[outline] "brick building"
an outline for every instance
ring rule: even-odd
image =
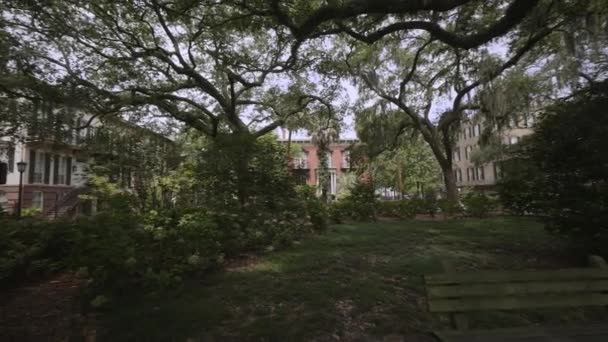
[[[353,179],[353,174],[354,168],[351,162],[351,156],[350,152],[354,144],[359,141],[355,139],[340,140],[330,144],[328,155],[328,165],[330,176],[330,183],[329,194],[335,196],[347,189],[343,189],[346,185],[346,178]],[[296,139],[291,141],[292,146],[296,146],[298,150],[293,159],[293,166],[294,172],[302,184],[308,184],[314,186],[318,186],[319,182],[318,175],[320,165],[317,153],[317,147],[312,143],[310,139]]]

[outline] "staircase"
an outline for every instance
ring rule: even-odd
[[[71,190],[62,196],[55,204],[55,205],[44,211],[42,215],[45,219],[51,220],[68,216],[71,216],[75,214],[75,210],[79,202],[79,196],[87,192],[88,188],[84,187],[80,187]]]

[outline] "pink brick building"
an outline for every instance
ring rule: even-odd
[[[292,146],[296,146],[299,152],[293,156],[293,167],[294,171],[301,183],[315,186],[318,185],[318,170],[320,166],[319,160],[317,154],[317,147],[312,143],[310,139],[296,139],[291,141]],[[336,195],[340,192],[341,179],[354,170],[351,164],[350,151],[352,146],[359,141],[352,139],[350,140],[340,140],[335,142],[330,145],[330,151],[328,156],[330,177],[330,185],[329,194]]]

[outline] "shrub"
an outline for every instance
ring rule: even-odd
[[[358,221],[372,221],[376,219],[376,210],[377,200],[373,184],[366,182],[356,182],[354,186],[351,189],[351,193],[346,199],[346,201],[350,201],[352,207],[351,216]]]
[[[316,196],[316,190],[314,186],[302,185],[295,188],[301,201],[303,201],[303,206],[305,217],[310,220],[312,226],[316,231],[320,231],[326,229],[329,212],[328,213],[329,207]]]
[[[379,216],[388,217],[400,217],[399,210],[400,201],[378,201],[376,205],[377,209],[377,213]]]
[[[436,192],[432,191],[427,191],[429,192],[425,192],[423,198],[418,200],[417,204],[418,208],[421,213],[425,213],[433,217],[437,212],[439,208],[437,196]]]
[[[414,218],[416,214],[420,211],[420,202],[416,200],[411,200],[403,199],[405,200],[393,201],[381,201],[377,203],[378,209],[378,214],[382,216],[389,217],[410,218],[408,219]]]
[[[403,200],[399,202],[398,211],[399,216],[403,218],[408,218],[410,219],[415,217],[416,215],[420,210],[420,203],[419,201],[414,199],[409,199],[411,200]]]
[[[462,202],[464,206],[466,214],[471,216],[478,217],[482,218],[487,216],[490,212],[496,208],[496,200],[488,196],[482,192],[473,191],[464,195]]]
[[[329,219],[334,223],[342,223],[346,219],[354,219],[354,208],[353,203],[350,199],[346,198],[344,199],[328,203],[328,211]]]
[[[212,267],[223,260],[223,241],[225,237],[223,230],[205,214],[201,212],[167,216],[152,211],[143,217],[101,214],[90,218],[82,218],[74,223],[73,249],[70,255],[70,267],[84,272],[91,280],[92,288],[97,291],[106,291],[110,293],[123,293],[135,288],[141,288],[154,291],[172,288],[180,285],[185,276],[199,274]]]
[[[461,204],[444,198],[445,199],[439,199],[438,202],[438,206],[442,213],[444,213],[446,216],[451,217],[461,214],[463,211]]]
[[[512,155],[521,166],[516,170],[514,163],[503,169],[500,191],[501,198],[510,209],[514,207],[520,211],[531,211],[542,215],[548,229],[587,243],[590,248],[604,249],[608,240],[608,152],[608,117],[605,112],[608,105],[608,80],[597,84],[565,101],[561,101],[550,107],[540,116],[534,134],[522,141]],[[529,180],[520,183],[516,193],[511,186],[528,174],[527,170],[533,170],[529,174]]]
[[[71,249],[71,226],[62,222],[43,222],[33,219],[11,220],[0,220],[0,278],[0,284],[7,287],[21,281],[31,280],[46,276],[63,269],[67,266],[67,258]]]

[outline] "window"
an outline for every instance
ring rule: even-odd
[[[67,169],[66,162],[66,158],[62,156],[58,156],[58,158],[56,158],[57,165],[56,170],[57,170],[57,174],[55,180],[55,184],[66,184],[66,167]]]
[[[308,167],[308,162],[307,164],[308,158],[308,152],[304,151],[303,151],[293,160],[294,166],[294,168],[299,169],[307,169]]]
[[[474,126],[474,132],[475,136],[479,136],[481,133],[481,126],[482,125],[478,124]]]
[[[454,161],[461,161],[461,159],[460,148],[458,147],[454,149],[453,157]]]
[[[509,144],[512,145],[517,144],[519,141],[519,137],[515,136],[511,136],[513,137],[509,137]]]
[[[500,168],[498,164],[497,163],[493,163],[493,167],[494,179],[498,180],[500,177]]]
[[[85,126],[87,122],[86,121],[83,117],[79,117],[77,120],[76,135],[77,133],[77,144],[82,144],[87,138],[87,136],[88,128],[83,128],[83,126]]]
[[[44,153],[43,153],[39,151],[32,151],[30,152],[34,154],[32,158],[30,159],[34,161],[34,162],[32,166],[33,173],[31,177],[32,183],[42,183],[43,181],[44,175],[45,157]]]
[[[327,167],[329,168],[333,168],[332,157],[332,152],[330,151],[328,152],[327,153]]]
[[[350,168],[350,151],[348,151],[344,150],[343,152],[342,150],[342,168]]]
[[[453,170],[455,179],[458,182],[462,182],[462,174],[461,169],[455,169]]]
[[[471,169],[472,168],[467,168],[467,181],[471,181],[472,180]]]
[[[44,197],[44,193],[39,191],[34,191],[33,194],[32,203],[31,207],[33,208],[37,208],[42,210],[43,208]]]
[[[535,120],[534,115],[532,114],[528,114],[526,118],[526,127],[533,127]]]
[[[484,168],[483,167],[479,167],[478,169],[477,167],[477,180],[485,180]]]
[[[467,130],[468,130],[468,134],[469,138],[473,137],[474,135],[473,136],[473,131],[471,126],[469,126]]]
[[[465,149],[465,158],[468,159],[471,157],[471,154],[473,150],[473,146],[467,146]]]
[[[15,160],[15,150],[14,146],[9,146],[7,154],[8,165],[7,170],[8,168],[8,173],[10,173],[14,172]]]

